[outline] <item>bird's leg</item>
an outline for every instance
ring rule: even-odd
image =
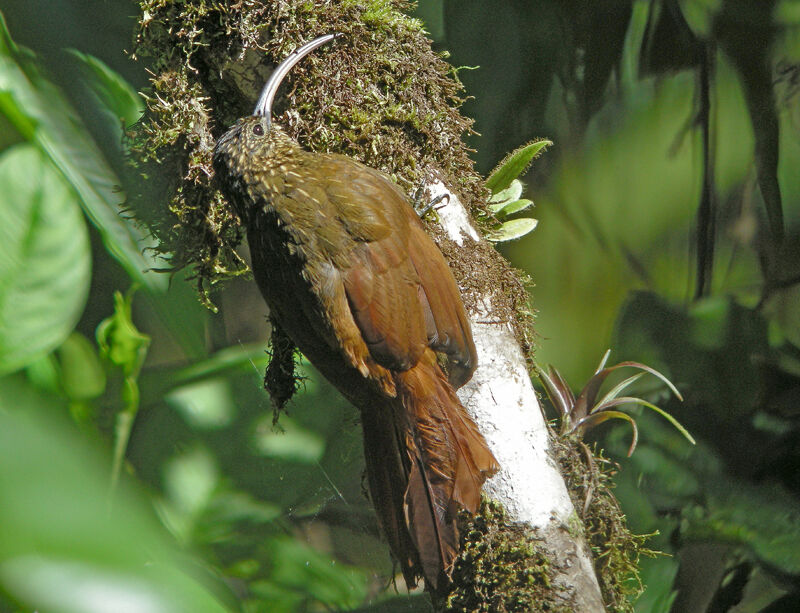
[[[413,205],[414,209],[420,218],[424,218],[436,205],[446,199],[449,202],[450,197],[448,193],[441,194],[427,203],[423,202],[428,191],[423,183],[414,193]]]

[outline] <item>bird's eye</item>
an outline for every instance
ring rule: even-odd
[[[252,131],[256,136],[262,136],[264,135],[264,131],[263,126],[259,123],[258,123],[253,126]]]

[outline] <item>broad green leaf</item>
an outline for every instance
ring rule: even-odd
[[[504,242],[514,240],[522,237],[535,229],[539,221],[532,218],[520,218],[505,222],[496,230],[490,233],[487,237],[491,242]]]
[[[711,34],[715,16],[719,11],[722,2],[719,0],[683,0],[679,5],[684,18],[695,34],[699,39],[708,38]]]
[[[523,190],[523,185],[518,179],[514,179],[508,187],[494,194],[490,199],[490,203],[503,203],[519,199]]]
[[[52,162],[58,168],[77,194],[85,213],[98,229],[107,249],[122,265],[131,277],[151,290],[163,291],[169,282],[164,276],[145,272],[158,264],[146,249],[153,245],[151,237],[133,222],[123,216],[124,195],[118,192],[119,181],[66,99],[55,85],[42,74],[31,51],[16,46],[11,38],[4,19],[0,13],[0,109],[21,133],[30,135],[30,139]]]
[[[661,508],[681,508],[680,529],[682,541],[722,542],[745,546],[753,557],[771,569],[793,576],[800,572],[800,508],[796,495],[773,482],[754,483],[731,472],[713,448],[702,444],[691,448],[678,444],[678,435],[650,414],[644,413],[638,418],[643,440],[631,462],[631,470],[625,469],[619,476],[636,481],[636,495],[643,494]],[[622,428],[612,432],[610,446],[621,452],[621,443],[625,434]],[[621,501],[625,509],[626,498]]]
[[[794,0],[778,0],[773,11],[773,18],[775,23],[792,27],[800,24],[800,5]]]
[[[121,127],[126,128],[139,121],[144,111],[144,107],[141,97],[128,82],[99,59],[93,56],[82,53],[75,49],[67,49],[68,53],[78,62],[91,90],[101,102],[103,106],[113,114]]]
[[[27,140],[31,140],[35,134],[36,122],[25,114],[21,112],[12,96],[8,92],[0,91],[0,113],[8,124],[14,127],[19,134]]]
[[[525,210],[533,205],[533,201],[526,199],[518,199],[511,201],[506,201],[491,205],[489,205],[489,209],[493,211],[498,218],[502,218],[521,211]]]
[[[679,564],[674,556],[665,555],[654,558],[644,558],[640,560],[640,576],[646,587],[645,591],[636,601],[636,611],[642,613],[670,613],[673,603],[677,596],[677,592],[674,588],[675,579],[677,575]]]
[[[689,321],[689,329],[692,341],[700,348],[704,350],[721,350],[728,341],[729,330],[732,322],[732,305],[727,295],[717,297],[709,297],[698,301],[688,309]]]
[[[163,467],[164,488],[170,505],[170,526],[174,534],[183,542],[188,542],[197,520],[209,505],[221,478],[219,467],[213,455],[204,448],[197,447],[168,460]]]
[[[512,181],[524,173],[533,159],[539,155],[546,147],[554,144],[548,140],[540,140],[538,141],[533,141],[521,147],[513,152],[502,161],[492,172],[486,181],[486,185],[493,195],[505,189],[511,185]]]
[[[38,389],[44,391],[54,394],[58,394],[62,387],[60,367],[54,353],[48,353],[33,361],[26,365],[24,372],[26,377],[31,384]]]
[[[18,369],[60,345],[67,337],[83,311],[89,289],[91,258],[87,229],[74,193],[46,158],[32,146],[24,144],[9,149],[0,156],[0,373]]]
[[[685,537],[690,540],[714,540],[741,544],[748,548],[752,555],[772,569],[776,569],[787,575],[800,575],[800,502],[796,496],[777,485],[768,483],[756,485],[725,476],[705,484],[704,494],[705,508],[684,512]]]
[[[109,507],[106,469],[110,459],[87,443],[63,417],[56,399],[34,391],[20,375],[3,378],[0,388],[0,515],[0,592],[12,596],[23,609],[63,613],[116,613],[123,611],[162,613],[189,611],[200,613],[222,613],[226,611],[212,591],[194,576],[198,567],[185,551],[180,551],[152,513],[150,505],[128,487],[122,487]],[[214,591],[224,593],[225,587],[218,583]]]
[[[699,496],[703,488],[700,477],[688,462],[698,448],[685,445],[679,435],[649,413],[644,413],[637,417],[637,424],[644,439],[631,459],[630,470],[642,479],[640,485],[648,496],[657,506],[663,505],[675,508],[689,503],[693,497]],[[609,438],[605,439],[609,442],[608,449],[614,448],[614,454],[620,456],[626,454],[629,446],[627,427],[613,429]],[[666,436],[672,441],[675,450],[682,450],[681,454],[672,453],[673,447],[664,450],[662,444],[654,445],[653,441],[663,432],[667,432]]]

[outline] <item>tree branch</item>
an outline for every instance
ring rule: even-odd
[[[460,399],[480,428],[501,466],[501,471],[484,485],[485,494],[502,505],[511,524],[521,524],[529,530],[520,533],[510,524],[507,529],[514,530],[516,539],[526,534],[533,546],[522,568],[530,567],[542,552],[550,562],[552,590],[546,597],[558,606],[568,606],[570,611],[583,612],[604,611],[603,601],[589,551],[583,536],[582,524],[574,509],[564,481],[551,454],[549,437],[551,433],[533,388],[525,359],[509,321],[498,318],[492,304],[494,296],[487,292],[469,314],[479,358],[478,367],[472,379],[458,392]],[[451,240],[465,249],[481,240],[458,197],[438,181],[428,187],[433,198],[447,193],[447,204],[437,209],[442,226]],[[527,604],[534,610],[542,603],[532,601]]]

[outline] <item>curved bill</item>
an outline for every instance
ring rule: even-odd
[[[253,114],[266,117],[268,128],[271,124],[271,110],[273,101],[282,80],[295,65],[308,54],[315,49],[340,35],[337,33],[325,35],[317,38],[303,45],[281,62],[271,75],[264,87]]]

